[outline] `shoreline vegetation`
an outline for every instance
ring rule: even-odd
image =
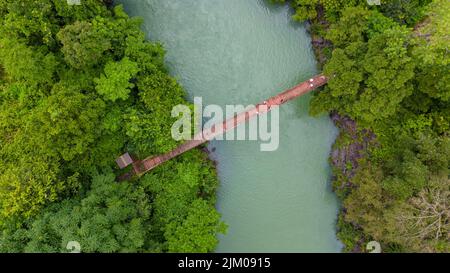
[[[165,51],[162,46],[145,40],[145,34],[140,30],[141,18],[129,18],[120,5],[113,6],[112,1],[83,0],[80,5],[67,5],[65,0],[0,0],[0,161],[0,252],[70,252],[69,243],[77,242],[84,252],[212,252],[218,244],[217,233],[225,233],[226,227],[215,207],[218,182],[214,165],[203,151],[196,148],[137,180],[128,183],[116,183],[115,178],[119,171],[114,160],[126,150],[138,156],[164,153],[178,146],[169,133],[174,120],[167,109],[179,104],[187,104],[184,89],[168,74],[164,64]]]
[[[218,182],[214,164],[202,149],[193,150],[161,166],[156,170],[131,183],[116,183],[114,179],[118,171],[113,160],[125,151],[141,156],[168,152],[178,144],[168,135],[173,119],[166,110],[180,103],[186,104],[184,89],[168,74],[164,64],[164,50],[161,45],[146,41],[139,18],[129,18],[120,5],[114,7],[111,0],[83,0],[81,6],[69,6],[62,0],[0,0],[0,138],[0,252],[69,252],[68,243],[78,242],[83,252],[213,252],[218,242],[216,235],[227,230],[215,207]],[[325,74],[333,78],[328,85],[315,95],[311,103],[311,114],[329,113],[340,131],[330,158],[333,168],[333,186],[343,205],[338,221],[338,236],[348,252],[365,252],[367,243],[374,240],[380,242],[384,252],[450,252],[449,228],[450,99],[448,35],[450,9],[448,0],[381,0],[381,6],[368,6],[366,0],[271,0],[278,3],[289,2],[295,9],[294,21],[310,21],[313,46],[319,63]]]
[[[337,221],[338,237],[344,244],[344,252],[366,252],[366,244],[371,241],[379,241],[383,252],[450,252],[450,183],[449,176],[450,154],[449,124],[450,112],[450,59],[448,47],[450,40],[448,29],[450,22],[450,2],[446,0],[381,0],[380,6],[370,6],[366,0],[307,0],[271,0],[280,3],[289,2],[295,11],[293,19],[299,21],[308,21],[313,46],[320,69],[328,76],[333,78],[323,90],[316,93],[311,103],[311,115],[327,112],[340,131],[329,158],[333,169],[333,188],[343,204]]]

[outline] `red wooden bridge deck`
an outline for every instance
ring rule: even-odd
[[[149,157],[142,160],[135,160],[127,153],[116,160],[120,168],[124,168],[130,165],[134,166],[130,172],[118,177],[118,181],[128,180],[135,176],[140,176],[153,169],[165,162],[181,154],[205,143],[217,136],[221,135],[254,117],[268,112],[272,109],[281,105],[298,97],[308,93],[324,85],[328,82],[328,78],[323,75],[318,75],[304,82],[265,101],[244,112],[238,114],[220,124],[216,124],[210,128],[205,129],[197,135],[191,140],[187,141],[168,153],[156,156]]]

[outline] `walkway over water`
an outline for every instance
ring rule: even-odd
[[[191,140],[187,141],[168,153],[157,156],[151,157],[141,160],[135,160],[127,153],[118,158],[116,161],[120,168],[124,168],[130,165],[134,166],[130,172],[118,177],[118,181],[128,180],[135,176],[140,176],[150,171],[165,162],[174,158],[179,155],[184,153],[207,142],[217,136],[221,135],[254,117],[268,112],[274,108],[279,106],[298,97],[308,93],[324,85],[328,82],[328,78],[323,75],[318,75],[304,82],[265,101],[255,106],[244,112],[238,114],[220,124],[214,125],[210,128],[205,129],[197,135]]]

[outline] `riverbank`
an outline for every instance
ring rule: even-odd
[[[335,237],[335,221],[338,209],[337,200],[330,190],[329,181],[331,169],[327,161],[331,146],[336,135],[336,129],[328,117],[311,118],[308,114],[310,94],[280,107],[279,150],[272,152],[260,152],[261,141],[213,141],[208,146],[212,159],[216,161],[220,184],[217,196],[217,207],[229,227],[227,235],[221,235],[217,252],[338,252],[342,247]],[[317,74],[316,63],[304,24],[291,22],[289,6],[271,5],[265,1],[228,0],[224,1],[198,0],[191,3],[183,0],[159,1],[148,0],[144,1],[128,0],[123,2],[128,13],[144,17],[145,21],[143,28],[150,39],[162,42],[167,50],[167,64],[171,73],[189,93],[188,98],[201,97],[204,106],[215,104],[225,109],[227,105],[248,105],[268,98],[280,91],[288,89]]]
[[[0,127],[0,252],[55,253],[71,251],[73,243],[83,253],[107,253],[212,252],[218,244],[217,234],[226,231],[216,207],[217,173],[206,154],[199,150],[190,151],[130,183],[116,183],[115,178],[119,171],[114,160],[126,151],[138,157],[163,153],[174,148],[178,143],[171,137],[171,128],[174,122],[170,110],[177,105],[189,105],[184,89],[168,73],[165,64],[165,50],[160,44],[147,41],[141,29],[141,20],[129,17],[121,5],[111,6],[112,1],[83,1],[74,7],[63,1],[25,1],[21,6],[0,0],[0,116],[4,117]]]
[[[347,116],[340,115],[338,112],[334,111],[328,114],[333,123],[339,131],[331,150],[329,157],[329,161],[332,168],[332,183],[334,191],[342,203],[353,187],[352,179],[357,172],[360,165],[360,161],[368,158],[368,150],[371,145],[377,145],[376,136],[369,130],[363,128],[359,128],[356,121]],[[313,48],[319,70],[322,70],[331,57],[333,48],[331,41],[327,40],[325,35],[329,30],[330,24],[325,17],[324,7],[320,4],[317,8],[317,17],[308,21],[309,26],[308,30],[311,36],[311,44]],[[364,252],[365,248],[364,243],[367,239],[363,232],[356,227],[346,222],[345,217],[346,209],[343,205],[340,210],[336,224],[338,238],[345,244],[343,251],[348,252]]]
[[[366,252],[366,244],[371,241],[380,242],[383,252],[417,251],[422,252],[444,252],[450,250],[448,215],[448,206],[443,196],[449,196],[448,168],[450,160],[448,100],[448,54],[444,54],[447,45],[444,27],[449,21],[450,2],[441,0],[413,1],[407,6],[385,3],[378,6],[369,6],[365,2],[331,5],[327,2],[317,1],[311,6],[291,2],[297,9],[296,18],[309,19],[313,46],[320,66],[326,75],[336,75],[321,92],[316,92],[312,102],[312,114],[329,112],[333,121],[340,131],[330,156],[330,162],[333,167],[333,186],[342,203],[342,207],[337,225],[339,238],[345,245],[345,252]],[[437,209],[431,212],[430,206]],[[327,8],[325,13],[322,4]]]

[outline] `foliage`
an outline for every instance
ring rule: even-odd
[[[394,228],[398,231],[398,236],[392,237],[392,241],[396,241],[412,251],[419,252],[446,252],[450,251],[450,243],[448,236],[450,229],[449,216],[449,207],[450,193],[448,189],[450,185],[450,181],[447,177],[440,180],[431,180],[428,186],[422,190],[415,196],[404,203],[399,204],[388,217],[392,218]]]
[[[49,202],[56,201],[58,197],[68,190],[76,189],[79,185],[77,180],[78,176],[77,174],[64,178],[58,177],[60,167],[53,163],[48,163],[45,159],[35,158],[32,162],[28,161],[19,162],[19,164],[6,164],[1,167],[5,169],[0,176],[0,187],[7,190],[0,191],[0,206],[2,214],[2,219],[17,215],[22,215],[29,217],[38,212],[43,206]]]
[[[440,99],[444,101],[449,101],[450,97],[450,58],[448,52],[448,45],[450,41],[450,37],[448,30],[450,27],[450,6],[447,1],[443,0],[433,1],[428,8],[428,16],[425,22],[416,28],[417,45],[414,49],[414,54],[418,57],[419,69],[417,74],[420,90],[425,93],[434,98]]]
[[[108,38],[102,35],[101,31],[96,29],[90,22],[82,21],[83,22],[77,21],[74,24],[65,26],[57,35],[58,40],[64,45],[61,50],[65,57],[67,63],[75,68],[79,69],[95,65],[100,62],[104,52],[111,48],[111,43]]]
[[[318,15],[317,14],[316,7],[319,1],[317,0],[296,0],[292,2],[292,4],[296,9],[296,11],[294,15],[293,14],[293,19],[298,21],[302,21],[314,18]]]
[[[129,81],[136,76],[139,71],[137,64],[131,61],[126,57],[119,62],[108,62],[104,69],[104,75],[101,75],[101,77],[94,80],[96,84],[96,89],[99,94],[103,95],[105,99],[114,102],[118,99],[126,100],[131,90],[130,89],[134,87],[134,84]]]
[[[171,163],[170,169],[160,168],[132,184],[114,182],[116,168],[113,160],[126,150],[142,157],[166,151],[178,144],[169,136],[173,119],[170,114],[173,106],[186,103],[184,91],[164,68],[164,50],[160,44],[147,42],[140,28],[141,19],[128,17],[121,6],[109,7],[101,0],[83,0],[81,5],[71,6],[61,0],[22,1],[0,0],[0,124],[0,246],[2,252],[67,252],[67,241],[79,241],[84,252],[213,251],[216,245],[215,234],[223,231],[219,215],[214,207],[217,181],[213,166],[200,151],[194,151]],[[199,217],[205,217],[204,224],[191,222]],[[185,202],[173,197],[172,193],[184,197]],[[189,234],[194,235],[197,243],[192,242]],[[189,250],[181,245],[190,245]]]
[[[29,222],[22,229],[3,231],[7,234],[4,239],[7,243],[3,250],[8,250],[7,245],[11,244],[22,249],[13,251],[36,252],[68,252],[66,247],[69,241],[79,242],[83,252],[129,252],[145,250],[149,229],[148,222],[150,218],[151,206],[148,201],[148,197],[141,186],[128,184],[116,184],[114,174],[94,176],[91,187],[83,199],[75,197],[50,206],[41,212],[34,220]],[[13,243],[20,240],[21,244]]]
[[[170,252],[204,252],[204,253],[212,251],[214,246],[219,242],[215,235],[218,233],[224,233],[226,229],[224,224],[217,225],[220,220],[220,215],[212,209],[208,203],[202,200],[196,200],[191,205],[186,218],[181,225],[176,226],[172,224],[168,229],[166,237],[168,238],[168,247]],[[205,236],[206,233],[210,236]]]
[[[357,133],[365,137],[354,137],[350,131],[342,131],[337,142],[337,149],[345,149],[347,145],[365,145],[362,154],[354,158],[347,159],[351,175],[338,172],[334,184],[343,202],[343,208],[338,225],[339,229],[338,235],[346,245],[345,251],[364,251],[364,242],[375,240],[381,242],[384,251],[445,252],[449,250],[448,209],[450,151],[449,120],[449,78],[448,31],[450,2],[444,0],[424,1],[395,1],[383,1],[379,9],[353,5],[341,11],[333,18],[325,37],[332,47],[332,55],[324,67],[324,73],[331,77],[328,85],[312,99],[311,110],[313,114],[327,111],[350,117],[358,123]],[[376,143],[368,142],[364,133],[370,131],[376,136]]]
[[[402,100],[412,94],[412,86],[411,81],[414,76],[415,63],[408,55],[410,37],[409,30],[403,27],[395,26],[375,35],[373,27],[370,32],[373,37],[367,41],[367,37],[370,29],[368,24],[369,20],[369,13],[361,8],[350,8],[343,12],[342,20],[332,27],[328,38],[335,46],[331,60],[324,66],[324,73],[332,77],[326,89],[317,96],[312,103],[314,113],[326,110],[330,111],[336,109],[345,114],[364,124],[368,124],[376,120],[393,116]]]
[[[29,47],[23,41],[14,39],[4,39],[0,39],[0,56],[5,73],[8,79],[12,81],[18,81],[30,84],[39,84],[52,83],[54,74],[58,63],[55,56],[52,52],[48,52],[44,46]]]
[[[413,25],[415,24],[423,18],[425,10],[426,5],[432,1],[430,0],[382,0],[381,3],[380,10],[387,16],[402,24]]]
[[[291,6],[296,10],[292,18],[297,21],[316,20],[320,12],[324,13],[325,17],[330,21],[334,21],[340,16],[340,12],[347,7],[352,7],[360,5],[365,5],[367,4],[366,0],[271,0],[272,2],[279,3],[284,3],[290,1]]]

